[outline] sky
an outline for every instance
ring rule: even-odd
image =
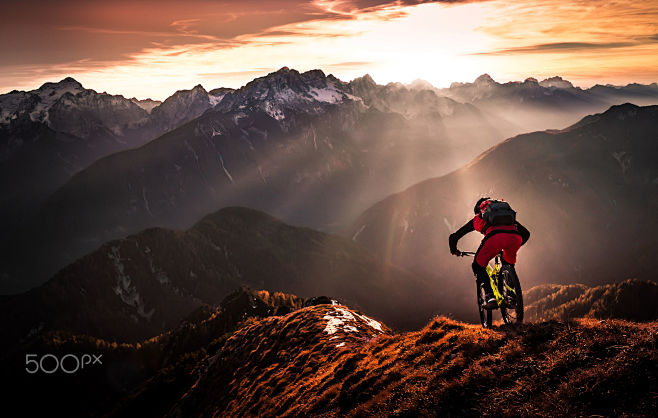
[[[180,0],[36,0],[0,1],[0,92],[35,89],[45,81],[56,81],[71,75],[88,88],[129,97],[163,99],[178,90],[201,84],[207,89],[239,86],[284,66],[303,71],[317,68],[346,81],[368,73],[380,84],[396,81],[406,83],[423,78],[438,87],[448,87],[450,83],[471,81],[486,72],[499,82],[560,75],[580,86],[658,82],[658,0],[489,0],[485,1],[349,0]]]

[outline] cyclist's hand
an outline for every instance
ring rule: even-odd
[[[457,250],[456,249],[453,253],[452,251],[452,254],[459,257],[459,256],[463,256],[462,255],[461,251]]]

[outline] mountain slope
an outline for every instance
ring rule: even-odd
[[[152,336],[169,329],[191,311],[203,304],[214,305],[235,288],[244,285],[266,290],[291,292],[304,297],[325,294],[353,303],[396,326],[407,328],[421,324],[436,311],[438,293],[418,277],[382,263],[350,240],[308,229],[289,226],[263,213],[243,208],[226,208],[206,217],[186,232],[154,228],[120,240],[108,242],[95,251],[61,270],[47,283],[24,294],[4,298],[0,306],[8,340],[18,340],[35,331],[61,330],[121,341],[134,341]]]
[[[198,381],[167,416],[382,416],[386,415],[443,416],[531,416],[644,415],[653,410],[658,382],[658,354],[655,347],[658,330],[656,323],[641,325],[620,321],[599,322],[583,320],[565,323],[553,322],[492,330],[486,330],[441,318],[435,319],[420,331],[395,335],[364,324],[359,313],[341,306],[321,305],[294,312],[284,317],[269,318],[247,325],[234,334],[216,354],[210,367],[202,373]]]
[[[232,91],[232,89],[217,89],[207,92],[200,84],[191,89],[178,91],[157,106],[151,110],[148,124],[152,126],[150,129],[158,135],[152,135],[151,139],[184,123],[198,117],[221,101],[227,92]]]
[[[548,282],[602,284],[634,277],[645,280],[654,278],[653,253],[658,240],[652,233],[658,226],[654,214],[658,207],[658,166],[654,163],[658,157],[658,106],[640,107],[628,104],[613,107],[604,113],[588,117],[567,130],[539,132],[514,137],[488,151],[462,168],[448,175],[420,183],[373,206],[354,223],[349,233],[355,240],[391,262],[422,273],[436,275],[444,286],[451,286],[457,295],[455,301],[470,301],[472,291],[470,261],[450,256],[448,249],[448,235],[472,217],[472,205],[481,196],[504,198],[518,211],[518,218],[532,233],[528,246],[521,249],[517,269],[525,288]],[[460,249],[475,250],[481,237],[474,232],[460,242]]]
[[[302,307],[303,300],[293,295],[252,290],[243,288],[229,294],[218,306],[203,305],[162,334],[131,344],[114,342],[83,334],[73,334],[61,331],[52,331],[35,334],[10,351],[0,350],[0,362],[5,380],[12,382],[5,392],[5,410],[21,411],[24,416],[40,416],[60,413],[70,417],[103,415],[118,409],[123,416],[152,415],[161,415],[171,408],[170,401],[182,397],[196,379],[195,368],[204,366],[203,362],[208,352],[215,352],[242,325],[257,318],[286,314]],[[49,354],[62,358],[67,355],[79,356],[92,353],[100,359],[102,364],[90,364],[74,373],[68,374],[59,370],[51,374],[42,373],[28,374],[25,370],[25,351],[40,357]],[[29,402],[34,393],[41,393],[41,402]],[[75,368],[70,359],[63,364],[68,371]]]
[[[658,320],[658,306],[655,302],[658,298],[658,285],[652,281],[642,281],[630,279],[622,282],[589,288],[583,285],[544,285],[532,289],[523,297],[526,304],[526,318],[531,321],[565,320],[577,317],[587,317],[599,319],[615,318],[636,321],[653,321]]]
[[[131,130],[137,130],[145,123],[148,116],[147,112],[128,99],[84,89],[81,84],[70,77],[56,83],[46,83],[37,90],[26,92],[15,91],[0,96],[0,186],[3,192],[0,202],[0,232],[5,234],[32,214],[39,202],[68,180],[75,173],[102,156],[143,143],[140,139],[130,134]]]

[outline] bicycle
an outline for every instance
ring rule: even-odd
[[[491,285],[498,307],[491,309],[487,309],[483,308],[485,291],[481,285],[477,285],[477,300],[481,323],[483,328],[490,328],[492,325],[492,311],[496,309],[500,309],[502,318],[505,324],[515,324],[523,322],[524,310],[522,291],[518,277],[513,266],[506,263],[502,263],[502,252],[495,257],[493,266],[487,264],[486,269],[491,281]],[[475,256],[475,252],[461,252],[461,256]]]

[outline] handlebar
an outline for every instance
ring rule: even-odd
[[[476,252],[466,251],[460,251],[459,257],[471,256],[475,256]],[[497,253],[496,257],[502,257],[503,253],[502,252],[498,254]]]

